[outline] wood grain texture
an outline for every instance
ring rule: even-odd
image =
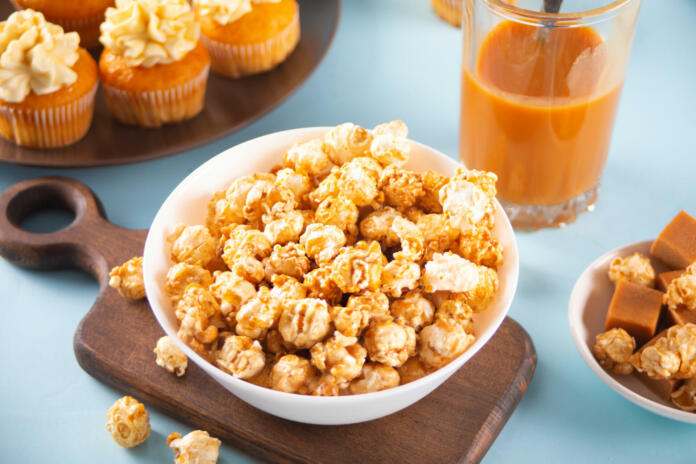
[[[41,150],[24,148],[0,138],[0,162],[37,166],[64,167],[81,167],[125,164],[157,158],[188,150],[207,143],[236,131],[256,120],[286,100],[311,75],[322,60],[331,44],[340,18],[341,0],[299,0],[302,35],[299,44],[287,60],[269,72],[233,80],[223,78],[211,73],[207,87],[205,107],[201,114],[190,120],[153,129],[125,125],[115,120],[109,112],[100,89],[97,94],[93,124],[85,138],[73,145],[59,149]],[[15,10],[8,0],[0,0],[0,20],[5,18]],[[92,50],[93,55],[97,60],[100,50]]]
[[[78,363],[91,375],[194,427],[204,429],[240,450],[263,460],[277,462],[346,463],[358,462],[443,463],[458,462],[475,463],[481,460],[522,398],[533,375],[536,363],[536,354],[532,341],[522,327],[509,317],[480,352],[435,391],[411,407],[379,420],[347,426],[319,426],[295,423],[266,414],[237,399],[194,364],[190,364],[185,376],[179,379],[155,365],[152,349],[163,332],[145,301],[128,301],[107,286],[108,270],[133,256],[141,254],[147,232],[122,229],[109,223],[99,202],[88,188],[73,180],[53,177],[30,180],[12,186],[0,196],[0,254],[17,265],[38,269],[78,267],[94,275],[100,282],[100,292],[94,305],[78,326],[74,339],[74,348]],[[33,234],[18,228],[22,218],[45,206],[60,207],[75,211],[76,220],[67,228],[53,234]]]

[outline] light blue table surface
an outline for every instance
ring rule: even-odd
[[[538,369],[526,395],[485,458],[485,463],[696,462],[696,427],[659,417],[626,401],[603,384],[582,361],[571,340],[567,322],[567,303],[571,287],[582,270],[597,256],[617,246],[653,237],[680,208],[696,214],[696,90],[696,0],[647,0],[643,5],[601,194],[596,210],[565,229],[518,235],[521,259],[520,285],[510,312],[530,333],[538,352]],[[0,165],[0,191],[23,179],[52,174],[71,176],[89,185],[100,197],[112,222],[136,230],[148,227],[162,201],[181,179],[210,157],[231,146],[254,137],[284,129],[353,121],[367,126],[397,118],[407,121],[411,137],[456,157],[458,132],[460,32],[437,19],[426,0],[346,0],[336,40],[320,68],[294,96],[260,121],[235,134],[204,147],[161,160],[121,167],[61,171]],[[90,277],[78,271],[36,272],[20,269],[0,260],[0,463],[173,462],[164,438],[173,431],[188,432],[188,427],[151,410],[152,435],[143,446],[128,451],[115,445],[104,427],[106,410],[121,393],[101,384],[80,369],[73,356],[72,339],[75,327],[96,298],[97,286]],[[220,462],[229,464],[252,461],[234,450],[223,445]],[[45,215],[29,221],[37,231],[58,223],[59,216]]]

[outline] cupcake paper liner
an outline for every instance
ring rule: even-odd
[[[104,95],[109,109],[116,118],[124,123],[146,127],[158,127],[166,123],[182,121],[196,116],[203,109],[207,80],[210,66],[206,65],[205,69],[197,76],[187,83],[172,88],[153,91],[134,92],[103,84]]]
[[[213,40],[201,34],[201,40],[207,49],[211,58],[211,67],[217,73],[227,77],[234,78],[266,71],[271,69],[286,59],[289,54],[293,51],[300,38],[300,27],[299,14],[297,14],[285,29],[275,36],[263,42],[240,45],[232,45]]]
[[[432,7],[441,18],[453,26],[460,27],[462,19],[462,6],[463,0],[431,0]]]
[[[0,135],[14,142],[18,145],[33,148],[55,148],[69,145],[81,139],[87,132],[91,124],[94,108],[94,99],[98,86],[96,82],[94,86],[87,94],[72,102],[64,105],[42,109],[25,109],[13,107],[0,103]]]

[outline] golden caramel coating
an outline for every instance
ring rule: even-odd
[[[275,184],[292,192],[295,198],[295,202],[299,205],[306,205],[307,203],[309,193],[312,189],[312,182],[310,178],[306,173],[298,172],[288,168],[284,168],[276,172]]]
[[[674,325],[667,330],[664,336],[658,338],[655,343],[634,354],[631,358],[631,362],[638,371],[644,372],[651,378],[659,379],[668,378],[687,379],[696,377],[696,324],[688,323],[683,325]]]
[[[297,205],[293,192],[286,188],[277,185],[271,182],[257,182],[248,193],[245,205],[243,209],[243,214],[248,223],[257,227],[262,222],[266,223],[271,220],[266,217],[282,217],[283,213],[294,210]]]
[[[230,237],[224,242],[222,258],[230,269],[234,266],[234,259],[239,256],[249,256],[260,260],[270,255],[272,244],[265,234],[258,230],[251,229],[244,227],[236,227],[231,232]]]
[[[672,309],[683,308],[687,309],[691,311],[696,311],[696,274],[688,272],[692,265],[683,274],[670,282],[663,297],[663,303]]]
[[[391,314],[398,323],[411,327],[417,331],[421,329],[423,326],[428,325],[432,322],[435,310],[432,303],[425,297],[420,289],[409,291],[406,295],[393,301],[390,306]]]
[[[624,329],[619,328],[615,328],[607,331],[596,336],[593,349],[595,356],[602,367],[606,370],[622,375],[627,375],[632,373],[633,369],[630,359],[636,347],[635,339],[627,333]]]
[[[336,226],[348,236],[354,237],[358,234],[357,223],[359,216],[359,212],[356,205],[345,195],[339,194],[338,196],[332,197],[328,197],[319,204],[315,212],[315,219],[318,223]]]
[[[392,207],[385,207],[368,214],[360,223],[360,232],[364,238],[378,241],[385,249],[397,245],[400,239],[396,232],[392,227],[394,222],[397,218],[403,218],[401,213]]]
[[[458,249],[458,240],[460,232],[451,226],[446,216],[442,214],[424,214],[418,217],[416,224],[424,238],[424,249],[423,258],[427,261],[432,260],[435,253],[443,253],[449,250],[457,249],[461,253]]]
[[[459,169],[453,178],[439,190],[439,199],[443,210],[453,227],[463,232],[475,227],[492,224],[494,209],[494,196],[488,194],[476,184],[469,181],[469,171]]]
[[[393,367],[397,367],[404,363],[409,357],[415,355],[416,341],[416,334],[412,327],[402,325],[389,319],[373,322],[364,335],[364,342],[371,360],[383,363]]]
[[[405,164],[410,155],[411,147],[406,138],[408,134],[408,130],[405,124],[401,121],[393,121],[378,125],[372,131],[373,138],[370,147],[370,155],[385,167],[392,164],[401,165]]]
[[[136,446],[144,442],[150,436],[150,429],[149,416],[142,403],[129,396],[124,396],[116,401],[110,408],[107,413],[106,427],[116,443],[121,446],[127,448]]]
[[[686,380],[682,386],[672,393],[672,402],[681,409],[687,411],[696,411],[696,377]]]
[[[176,305],[175,312],[177,320],[181,321],[190,308],[197,307],[201,309],[204,313],[208,314],[212,317],[221,313],[219,305],[217,301],[209,289],[195,283],[187,286]]]
[[[165,294],[169,297],[171,302],[175,306],[186,288],[191,284],[198,284],[206,288],[213,284],[213,277],[209,271],[200,266],[183,263],[177,263],[168,270],[165,282]]]
[[[424,237],[417,225],[403,217],[396,217],[392,223],[391,228],[397,236],[401,245],[401,251],[394,253],[394,260],[402,260],[415,262],[420,260],[423,255],[424,247]]]
[[[350,384],[350,390],[352,394],[360,394],[380,391],[398,386],[400,382],[400,376],[397,370],[390,366],[378,363],[371,362],[365,364],[358,378],[354,380]]]
[[[322,300],[314,298],[306,298],[292,301],[286,306],[280,318],[278,328],[284,340],[301,349],[310,348],[316,343],[322,340],[329,333],[331,320],[327,303]]]
[[[474,312],[470,306],[465,302],[455,296],[455,298],[445,300],[438,306],[434,316],[434,320],[440,320],[450,325],[455,325],[463,329],[468,333],[473,334],[474,330],[473,323],[473,316]]]
[[[446,365],[461,354],[473,343],[475,339],[474,335],[467,333],[465,329],[459,325],[445,320],[444,318],[436,318],[434,323],[423,328],[419,334],[418,341],[418,354],[420,359],[431,367],[438,369]]]
[[[310,270],[310,260],[306,255],[302,246],[295,243],[289,243],[286,245],[275,245],[270,256],[263,261],[266,280],[271,281],[275,275],[285,275],[300,279]]]
[[[423,183],[420,174],[406,170],[396,165],[389,165],[383,170],[379,180],[379,187],[384,194],[384,200],[387,205],[403,210],[415,205],[417,200],[424,194]]]
[[[280,333],[277,328],[271,328],[263,339],[262,346],[266,353],[280,355],[296,351],[296,348],[290,344],[284,341]]]
[[[485,227],[476,227],[461,233],[456,250],[463,257],[476,264],[494,268],[496,268],[503,263],[503,245],[494,237],[489,229]]]
[[[242,306],[256,295],[256,289],[254,285],[230,271],[221,272],[217,270],[214,275],[214,282],[209,288],[210,293],[215,297],[220,306],[221,312],[228,326],[233,327],[236,322],[236,314]]]
[[[383,267],[381,278],[381,285],[380,290],[391,297],[398,298],[406,291],[411,290],[417,287],[420,277],[420,267],[417,263],[399,259],[395,259]]]
[[[169,336],[162,336],[157,342],[154,351],[156,355],[156,364],[171,373],[175,374],[180,377],[184,375],[186,371],[188,363],[188,360],[185,354],[180,350]]]
[[[327,225],[315,223],[307,226],[304,232],[300,238],[300,243],[309,258],[314,259],[319,265],[328,264],[336,255],[346,242],[346,237],[342,230],[333,225]]]
[[[277,215],[268,215],[263,217],[264,221],[268,220],[265,224],[264,233],[272,245],[281,244],[285,244],[298,241],[300,236],[304,229],[304,216],[300,211],[294,210],[289,210]]]
[[[314,204],[318,204],[328,198],[344,195],[357,206],[365,206],[371,204],[378,194],[377,183],[381,169],[378,163],[371,158],[364,157],[354,159],[340,167],[334,167],[329,176],[323,179],[317,188],[310,193],[309,197]]]
[[[423,188],[423,195],[417,199],[417,205],[426,212],[432,214],[439,214],[443,212],[441,203],[440,202],[440,191],[449,181],[449,177],[428,170],[420,174]]]
[[[670,378],[678,372],[681,361],[678,354],[668,349],[665,344],[656,344],[650,346],[635,354],[631,358],[632,364],[638,371],[646,373],[650,377],[654,379],[665,379]]]
[[[494,198],[497,193],[496,187],[497,179],[497,175],[491,172],[479,170],[470,170],[463,167],[459,167],[454,178],[457,181],[462,180],[473,184],[480,189],[490,198]]]
[[[610,264],[608,275],[610,280],[616,284],[621,280],[625,280],[652,288],[655,284],[656,274],[650,262],[649,258],[639,253],[635,253],[624,258],[618,257],[614,258]]]
[[[415,381],[429,374],[433,370],[427,366],[417,357],[411,357],[401,366],[397,369],[400,376],[400,383],[401,385]]]
[[[314,396],[338,396],[340,392],[340,385],[330,373],[325,373],[319,377],[315,377],[310,384],[310,394]]]
[[[333,271],[331,266],[317,268],[306,274],[303,284],[307,291],[307,295],[312,298],[317,298],[322,299],[333,305],[338,304],[343,296],[343,292],[338,286],[332,278]]]
[[[358,343],[357,337],[347,337],[343,335],[339,331],[335,331],[333,336],[323,343],[318,343],[313,346],[310,351],[312,364],[322,373],[329,372],[333,377],[337,383],[342,384],[351,380],[358,376],[362,369],[367,353],[366,349]]]
[[[389,319],[389,299],[383,292],[377,292],[366,291],[361,293],[350,296],[345,307],[341,306],[333,306],[330,311],[334,327],[344,335],[350,337],[357,337],[365,330],[373,319]]]
[[[282,309],[278,301],[272,297],[268,287],[261,287],[254,298],[245,303],[239,310],[236,315],[236,323],[235,332],[239,335],[246,336],[252,339],[261,339],[266,335],[267,331],[277,323]]]
[[[323,150],[329,157],[333,163],[340,166],[352,160],[353,158],[367,155],[372,141],[372,135],[364,128],[349,122],[334,127],[325,134],[323,142]]]
[[[217,339],[218,333],[217,321],[222,321],[222,314],[215,298],[204,288],[197,284],[189,284],[176,307],[176,315],[180,324],[177,336],[199,353],[207,351],[212,343]]]
[[[421,283],[425,291],[429,293],[437,291],[465,292],[475,289],[479,284],[481,279],[480,275],[483,268],[451,252],[444,253],[435,253],[432,260],[427,262],[421,279]]]
[[[182,438],[180,434],[175,432],[169,435],[167,439],[167,444],[176,453],[174,458],[175,464],[213,464],[217,463],[221,442],[217,438],[211,437],[206,431],[196,430],[186,435]]]
[[[283,157],[283,162],[284,166],[305,174],[312,176],[320,176],[326,172],[330,167],[331,162],[328,156],[323,149],[323,141],[320,139],[313,139],[306,142],[299,142],[295,144],[287,151]]]
[[[250,256],[238,255],[234,259],[230,268],[231,272],[235,275],[255,285],[260,283],[265,277],[265,269],[262,261]]]
[[[171,252],[171,258],[173,262],[183,262],[194,265],[199,265],[204,267],[215,257],[216,247],[216,243],[207,227],[199,225],[187,226],[180,224],[172,230],[168,238]]]
[[[142,268],[142,257],[133,257],[121,265],[113,268],[109,274],[109,286],[115,289],[124,297],[134,299],[140,299],[146,297],[144,286]]]
[[[246,379],[250,378],[261,372],[265,364],[265,356],[262,347],[258,341],[245,336],[237,336],[233,335],[225,338],[222,348],[215,353],[215,361],[218,367],[237,378]]]
[[[367,242],[361,241],[352,247],[343,247],[333,261],[331,278],[344,293],[357,293],[363,290],[369,290],[374,291],[380,288],[382,272],[387,261],[381,251],[379,243],[375,241]]]
[[[465,302],[477,313],[486,310],[495,297],[499,286],[499,280],[497,272],[493,269],[479,265],[479,280],[476,287],[461,294]]]
[[[271,371],[270,378],[270,384],[272,389],[288,393],[298,393],[305,394],[309,393],[310,385],[316,375],[314,369],[308,360],[291,354],[283,356],[276,362]]]

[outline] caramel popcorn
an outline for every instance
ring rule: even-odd
[[[684,384],[672,393],[672,402],[681,409],[687,411],[696,411],[696,378],[692,378],[687,380],[686,380]]]
[[[214,258],[216,250],[216,243],[207,227],[198,225],[188,226],[179,223],[172,231],[168,239],[171,249],[171,258],[173,262],[182,262],[194,265],[199,265],[204,267]]]
[[[636,344],[635,339],[628,334],[624,329],[619,328],[615,328],[597,335],[595,340],[594,353],[598,361],[603,368],[617,374],[626,375],[632,373],[633,369],[630,359],[635,350]]]
[[[171,373],[175,374],[180,377],[184,375],[188,364],[188,360],[186,356],[176,345],[169,336],[162,336],[157,342],[154,351],[156,355],[156,364]]]
[[[134,299],[140,299],[146,297],[144,287],[142,269],[142,257],[133,257],[121,265],[113,268],[109,274],[109,286],[115,289],[124,297]]]
[[[265,364],[265,355],[259,342],[248,337],[231,335],[225,338],[222,348],[215,353],[215,361],[218,367],[238,378],[247,379],[252,377],[261,372]]]
[[[645,372],[649,377],[657,379],[670,378],[685,379],[696,377],[696,324],[688,323],[684,325],[675,325],[669,328],[664,335],[660,337],[652,344],[643,348],[641,352],[637,352],[631,357],[631,361],[635,368],[641,372]]]
[[[398,386],[400,382],[400,377],[397,370],[390,366],[378,363],[371,362],[364,365],[359,377],[350,383],[350,390],[352,394],[360,394],[380,391]]]
[[[416,173],[404,168],[412,149],[405,123],[393,121],[368,130],[351,123],[341,124],[319,138],[298,142],[284,153],[282,166],[233,180],[226,189],[211,194],[205,224],[176,226],[169,242],[174,263],[167,275],[165,291],[171,300],[179,324],[178,337],[216,366],[255,385],[297,394],[332,396],[377,391],[419,379],[463,353],[474,341],[473,314],[486,309],[497,294],[499,283],[496,269],[502,262],[503,248],[494,235],[495,175],[461,168],[452,179],[431,171]]]
[[[214,464],[218,461],[219,450],[221,443],[219,439],[212,437],[206,431],[196,430],[186,435],[182,438],[180,434],[175,432],[169,435],[167,439],[167,445],[175,451],[175,464]]]
[[[115,442],[122,447],[128,448],[136,446],[144,442],[150,436],[150,429],[149,416],[142,403],[129,396],[124,396],[116,401],[108,411],[107,416],[106,428],[112,436]]]
[[[696,311],[696,271],[691,264],[684,273],[670,282],[663,297],[663,303],[672,309],[676,309],[681,307],[692,311]]]
[[[635,253],[624,258],[616,257],[610,264],[608,275],[610,280],[615,284],[622,280],[626,280],[653,288],[654,287],[656,275],[649,258],[639,253]]]

